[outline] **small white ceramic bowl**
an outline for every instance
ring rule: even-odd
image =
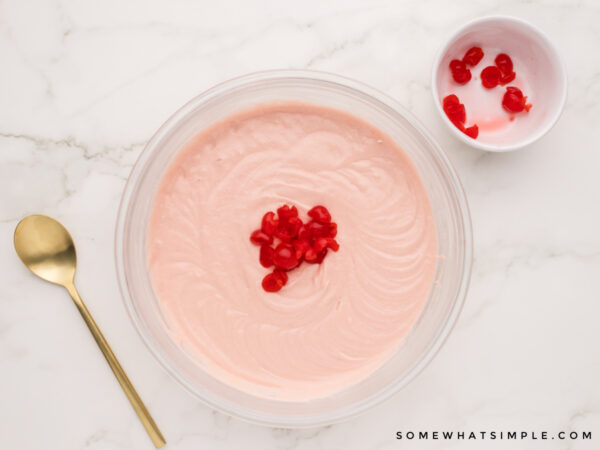
[[[542,31],[524,20],[505,16],[489,16],[473,20],[457,30],[439,52],[434,62],[432,72],[432,91],[434,102],[443,119],[454,134],[463,142],[473,147],[487,151],[500,152],[511,151],[527,146],[540,138],[550,130],[560,116],[566,100],[567,88],[566,70],[554,45]],[[480,74],[484,67],[492,65],[495,57],[500,52],[506,53],[512,58],[517,76],[508,86],[520,87],[533,106],[531,110],[511,116],[503,110],[501,104],[507,86],[498,86],[492,89],[486,89],[481,85]],[[472,139],[457,129],[447,117],[442,107],[442,99],[453,92],[465,105],[467,113],[467,126],[477,123],[479,127],[478,139]],[[479,64],[471,68],[472,78],[466,85],[459,85],[452,80],[449,64],[452,59],[461,59],[467,50],[473,46],[480,46],[486,55]]]

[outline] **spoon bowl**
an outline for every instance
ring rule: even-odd
[[[76,254],[74,244],[70,234],[59,222],[47,216],[41,215],[30,215],[19,222],[14,233],[14,245],[20,259],[35,275],[49,282],[63,286],[73,281],[76,265]]]

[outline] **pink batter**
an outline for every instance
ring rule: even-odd
[[[236,387],[256,395],[282,399],[301,400],[324,396],[364,379],[391,356],[418,317],[428,297],[436,262],[436,234],[429,200],[413,164],[388,136],[357,118],[337,110],[308,105],[287,103],[266,105],[228,117],[192,139],[172,161],[158,187],[149,226],[149,266],[153,283],[174,339],[209,373]],[[340,251],[329,254],[322,265],[304,265],[290,273],[288,284],[279,293],[266,293],[260,283],[267,270],[258,264],[258,249],[248,239],[265,212],[287,203],[297,205],[302,218],[313,205],[325,204],[338,224]]]

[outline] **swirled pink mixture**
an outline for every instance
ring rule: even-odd
[[[386,135],[356,117],[340,111],[316,106],[289,103],[266,105],[228,117],[205,130],[186,145],[168,166],[155,197],[149,228],[149,266],[153,284],[174,340],[211,374],[236,387],[260,396],[297,400],[324,396],[363,380],[389,358],[418,317],[428,297],[436,262],[436,234],[429,200],[415,167],[399,147]],[[297,205],[302,215],[315,204],[325,205],[338,222],[340,250],[318,265],[305,265],[290,273],[287,287],[276,294],[263,291],[260,281],[268,271],[257,264],[257,250],[247,239],[264,213],[286,203]]]

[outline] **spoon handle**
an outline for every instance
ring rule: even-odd
[[[167,444],[165,440],[153,419],[139,396],[127,376],[100,330],[79,295],[73,283],[64,285],[72,298],[104,356],[143,425],[150,437],[156,448],[160,448]]]

